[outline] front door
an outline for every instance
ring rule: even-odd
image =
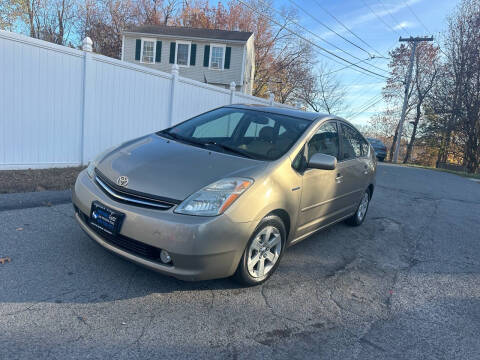
[[[342,194],[344,190],[344,184],[340,174],[341,169],[332,170],[306,169],[303,174],[303,179],[302,192],[296,237],[306,236],[308,234],[323,226],[333,222],[343,215],[345,204],[342,198]],[[338,159],[340,149],[339,134],[336,121],[330,121],[323,124],[311,139],[308,141],[306,151],[307,163],[313,154],[317,153],[321,153],[337,157]]]

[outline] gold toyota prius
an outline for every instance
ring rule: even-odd
[[[126,142],[101,154],[77,177],[73,197],[76,218],[82,229],[94,240],[105,248],[140,265],[183,280],[201,280],[234,276],[244,285],[262,284],[276,270],[287,247],[304,239],[321,229],[343,220],[356,227],[364,221],[375,186],[376,163],[375,152],[361,134],[348,122],[335,116],[260,105],[233,105],[214,109],[167,129]]]

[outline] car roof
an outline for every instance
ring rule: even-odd
[[[225,106],[227,107],[253,110],[272,113],[282,115],[290,116],[312,121],[323,118],[328,116],[332,117],[331,115],[313,112],[308,112],[300,110],[289,108],[275,106],[271,106],[258,104],[236,104],[232,105]]]

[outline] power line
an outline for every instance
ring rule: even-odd
[[[383,1],[384,0],[377,0],[377,2],[379,2],[383,8],[390,16],[397,25],[398,26],[407,34],[410,35],[408,31],[403,27],[401,22],[398,21],[388,9],[385,5]]]
[[[348,65],[343,67],[329,72],[323,75],[329,75],[343,70],[349,68],[353,66],[354,65]],[[364,62],[370,60],[370,58],[365,59],[361,60],[354,64],[356,65]]]
[[[431,32],[427,27],[417,15],[415,11],[413,9],[408,3],[408,1],[401,0],[403,1],[403,2],[416,19],[420,24],[427,32],[431,34]]]
[[[362,0],[362,1],[366,7],[370,10],[370,12],[376,16],[383,24],[394,32],[395,32],[400,36],[402,35],[389,24],[380,16],[371,8],[365,0]]]
[[[359,62],[363,62],[364,60],[348,52],[323,38],[302,25],[295,21],[292,21],[293,24],[303,30],[316,37],[322,41],[342,52],[351,57],[357,60],[359,60]],[[280,16],[286,21],[288,21],[288,19],[277,10],[275,8],[271,7],[267,4],[264,1],[260,0],[260,3],[276,13]],[[388,73],[388,71],[377,66],[372,64],[368,64],[368,65],[385,72]],[[369,53],[369,57],[372,58],[370,54]]]
[[[359,40],[364,44],[375,52],[382,58],[384,58],[384,55],[383,55],[377,50],[355,33],[349,28],[333,14],[329,11],[323,6],[321,4],[318,0],[314,0],[314,1],[320,8],[337,22],[347,31]]]
[[[380,94],[380,98],[375,99],[373,103],[371,102],[365,107],[361,108],[363,109],[361,110],[349,117],[349,120],[351,120],[366,112],[368,110],[376,105],[380,102],[383,101],[383,96],[382,98]]]
[[[370,58],[371,57],[371,53],[343,36],[327,25],[322,22],[312,15],[307,11],[292,0],[288,0],[289,2],[301,10],[315,21],[335,34],[340,37],[344,40],[349,43],[368,54]]]
[[[350,61],[328,50],[317,44],[285,26],[281,24],[277,21],[268,16],[257,11],[257,10],[241,0],[237,0],[242,4],[251,10],[257,12],[257,14],[263,17],[273,23],[277,25],[282,27],[290,33],[296,36],[315,47],[351,65],[356,68],[355,71],[359,71],[358,68],[369,73],[376,76],[387,79],[387,77],[353,63]],[[324,55],[323,53],[320,54]]]

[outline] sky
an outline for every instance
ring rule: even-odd
[[[319,45],[355,63],[359,61],[324,41],[325,40],[343,50],[362,60],[369,58],[368,53],[373,54],[377,57],[358,64],[379,74],[387,76],[388,64],[389,60],[380,56],[388,57],[388,51],[399,45],[399,37],[420,36],[434,35],[434,40],[441,42],[441,34],[447,29],[447,19],[458,4],[458,0],[274,0],[273,4],[277,10],[287,6],[297,8],[300,25],[308,29],[317,35],[307,34],[309,38]],[[348,113],[340,114],[355,124],[360,125],[366,124],[371,117],[382,110],[385,105],[381,99],[381,90],[385,83],[385,79],[372,74],[366,75],[348,68],[335,72],[339,80],[347,90],[346,103],[349,109]],[[341,65],[320,55],[321,51],[317,55],[319,61],[323,62],[330,71],[335,71],[347,65]],[[363,50],[347,42],[324,26],[324,24],[363,49]],[[350,33],[332,17],[328,13],[334,16],[360,38],[363,42]],[[357,115],[360,111],[379,100],[377,104]],[[372,64],[379,68],[373,68],[365,64]]]

